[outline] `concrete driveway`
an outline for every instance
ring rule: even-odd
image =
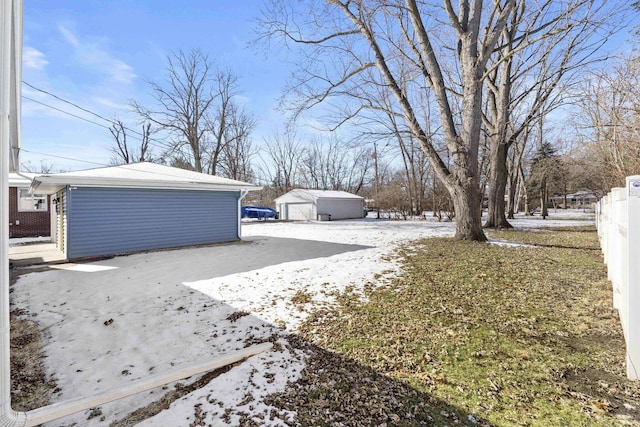
[[[227,410],[238,415],[253,406],[262,413],[269,413],[261,397],[282,390],[287,381],[294,380],[304,365],[304,353],[287,348],[286,334],[298,332],[298,326],[310,315],[334,303],[341,292],[362,292],[396,269],[393,252],[398,241],[425,229],[423,224],[415,224],[407,230],[407,224],[359,222],[258,224],[247,228],[245,238],[241,242],[135,254],[82,263],[51,265],[45,270],[20,267],[12,270],[20,275],[12,286],[12,308],[19,308],[44,331],[44,363],[47,373],[53,376],[60,391],[53,396],[52,402],[96,394],[153,373],[206,360],[215,355],[237,350],[253,343],[276,340],[278,350],[267,352],[244,363],[216,380],[216,384],[198,389],[186,400],[187,408],[172,407],[142,425],[188,426],[193,424],[189,417],[198,401],[208,402],[206,411],[224,417]],[[100,407],[106,417],[94,417],[87,410],[51,426],[80,425],[88,427],[106,427],[135,410],[155,402],[164,392],[153,390]],[[245,402],[249,390],[255,400]]]
[[[97,261],[80,262],[77,264],[106,265],[113,269],[125,270],[132,268],[137,270],[137,274],[141,273],[140,269],[144,269],[150,282],[155,275],[163,278],[172,273],[179,274],[182,281],[193,281],[205,278],[218,277],[262,268],[283,263],[325,257],[370,248],[370,246],[263,236],[244,237],[242,241],[205,246],[163,250],[125,255]],[[63,259],[55,256],[50,243],[11,247],[10,257],[15,266],[35,264],[58,264]],[[64,270],[69,264],[55,265],[55,269]],[[115,271],[111,271],[107,274],[113,275]]]

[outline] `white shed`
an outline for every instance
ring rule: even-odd
[[[364,215],[364,198],[344,191],[317,190],[295,189],[281,196],[275,200],[276,208],[279,212],[280,219],[291,220],[333,220],[357,218],[362,218]]]

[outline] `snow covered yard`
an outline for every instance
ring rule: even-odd
[[[64,265],[48,271],[22,275],[12,289],[12,308],[26,309],[44,332],[46,371],[55,378],[59,391],[52,396],[52,402],[99,393],[150,374],[197,362],[268,339],[276,344],[273,350],[251,358],[214,378],[203,386],[188,388],[201,378],[194,378],[114,402],[49,424],[53,426],[81,425],[86,426],[131,425],[137,420],[128,415],[140,408],[149,408],[167,392],[183,391],[178,399],[160,411],[142,410],[143,416],[152,416],[138,424],[144,426],[237,425],[251,420],[260,425],[283,425],[285,420],[275,414],[294,416],[281,411],[274,411],[262,401],[265,396],[283,390],[287,382],[295,380],[305,365],[305,352],[291,348],[286,339],[315,310],[332,303],[336,294],[348,289],[362,291],[367,284],[374,286],[399,270],[395,254],[398,246],[423,237],[453,235],[454,224],[425,221],[379,221],[367,219],[335,222],[253,222],[242,225],[244,243],[133,255],[79,265]],[[268,265],[247,259],[245,270],[207,268],[214,265],[229,265],[244,257],[260,257],[260,249],[274,251],[269,239],[301,239],[300,245],[325,250],[318,242],[332,244],[325,256],[284,257]],[[517,219],[513,222],[519,227],[592,224],[590,217],[575,216],[564,220]]]

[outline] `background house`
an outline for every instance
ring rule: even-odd
[[[9,173],[9,238],[17,238],[50,236],[51,226],[50,197],[44,194],[32,194],[29,189],[33,178],[36,174],[21,172],[17,173]]]
[[[72,172],[38,175],[32,183],[33,192],[54,194],[56,241],[57,247],[70,259],[110,255],[165,248],[232,241],[240,239],[240,201],[248,191],[260,189],[251,184],[151,163],[136,163],[125,165]]]
[[[289,220],[336,220],[343,219],[360,218],[364,217],[364,198],[344,191],[317,190],[295,189],[279,197],[275,201],[277,211],[278,210],[280,219]]]
[[[586,209],[592,210],[595,209],[595,205],[598,201],[598,197],[593,192],[587,191],[579,191],[574,193],[563,195],[555,195],[549,198],[554,208]]]

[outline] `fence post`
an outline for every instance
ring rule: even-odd
[[[628,323],[626,322],[628,309],[627,298],[627,282],[626,278],[627,272],[627,250],[626,248],[628,239],[627,232],[628,215],[627,200],[627,189],[617,187],[611,189],[610,198],[610,216],[609,243],[610,245],[608,257],[608,277],[613,286],[613,291],[614,307],[619,311],[624,332],[627,334]]]
[[[626,302],[627,326],[628,330],[627,337],[627,378],[636,380],[640,378],[640,263],[640,219],[640,175],[626,177],[627,203],[627,227],[626,252],[626,285],[627,295]]]

